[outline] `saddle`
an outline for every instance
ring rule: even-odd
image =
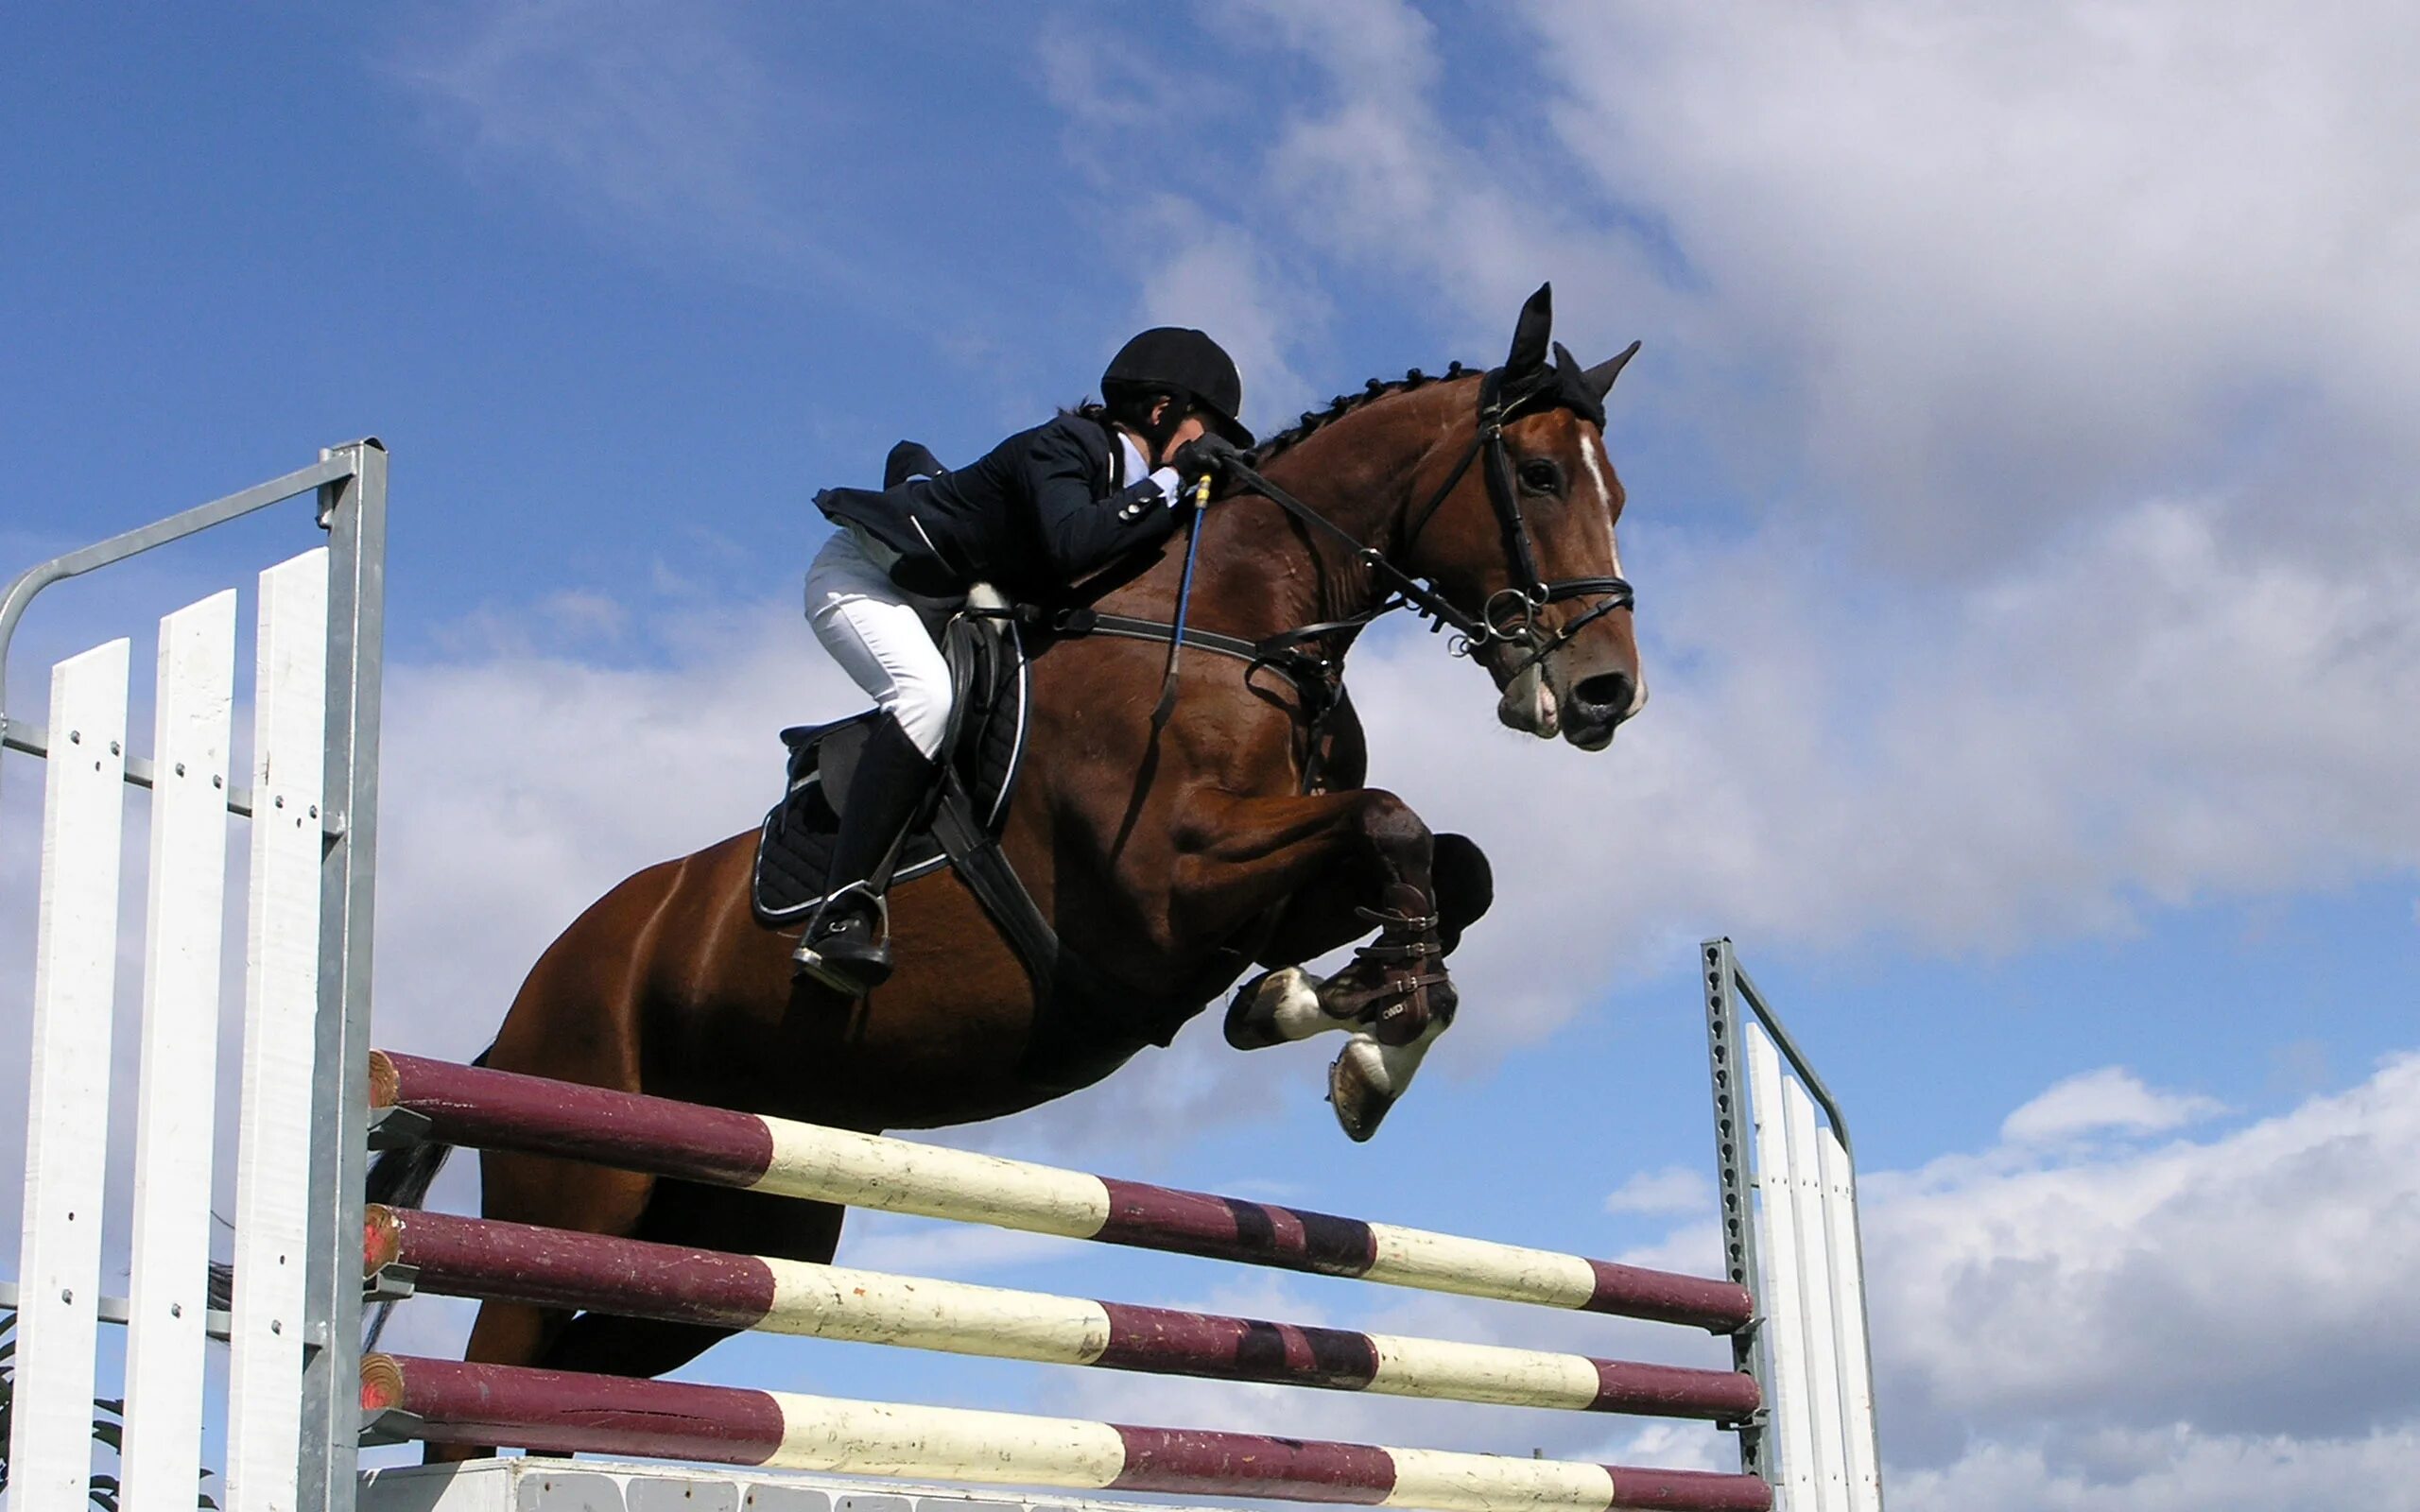
[[[979,587],[962,605],[920,604],[929,618],[946,614],[941,640],[955,693],[942,756],[943,774],[938,801],[903,842],[885,885],[905,882],[952,863],[940,831],[978,841],[997,836],[1024,751],[1030,679],[1018,627],[997,596]],[[752,878],[752,903],[758,920],[772,928],[804,922],[823,903],[838,823],[865,740],[880,711],[871,709],[839,721],[786,729],[780,733],[788,752],[786,794],[762,821]]]

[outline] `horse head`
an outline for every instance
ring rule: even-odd
[[[1627,583],[1623,579],[1615,532],[1626,497],[1604,445],[1604,398],[1638,343],[1594,368],[1582,368],[1564,346],[1551,341],[1551,286],[1543,286],[1524,305],[1507,361],[1479,379],[1479,404],[1432,448],[1422,485],[1431,502],[1406,523],[1402,561],[1460,606],[1478,606],[1481,629],[1466,638],[1500,690],[1498,717],[1510,728],[1593,750],[1603,748],[1647,700]]]

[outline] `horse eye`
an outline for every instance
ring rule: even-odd
[[[1519,469],[1519,479],[1524,488],[1536,492],[1560,492],[1562,486],[1562,471],[1556,463],[1548,459],[1533,458],[1524,462]]]

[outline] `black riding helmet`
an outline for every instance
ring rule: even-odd
[[[1253,436],[1236,419],[1241,404],[1241,380],[1235,362],[1211,337],[1199,329],[1162,327],[1144,331],[1128,341],[1112,359],[1100,381],[1103,398],[1112,398],[1121,391],[1171,391],[1190,402],[1193,411],[1202,415],[1214,432],[1241,449],[1254,445]]]

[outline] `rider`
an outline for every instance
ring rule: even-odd
[[[854,996],[873,989],[891,972],[885,905],[870,881],[917,813],[935,775],[953,698],[947,664],[909,595],[951,598],[984,581],[1022,602],[1047,602],[1105,563],[1165,541],[1180,524],[1180,476],[1216,475],[1226,448],[1251,446],[1253,438],[1238,421],[1242,382],[1229,354],[1201,330],[1163,327],[1141,332],[1120,349],[1101,377],[1101,400],[1010,437],[974,465],[943,472],[920,446],[894,448],[890,476],[882,490],[826,489],[814,501],[838,527],[806,573],[806,611],[818,639],[879,708],[846,795],[827,879],[827,901],[793,953],[797,971]]]

